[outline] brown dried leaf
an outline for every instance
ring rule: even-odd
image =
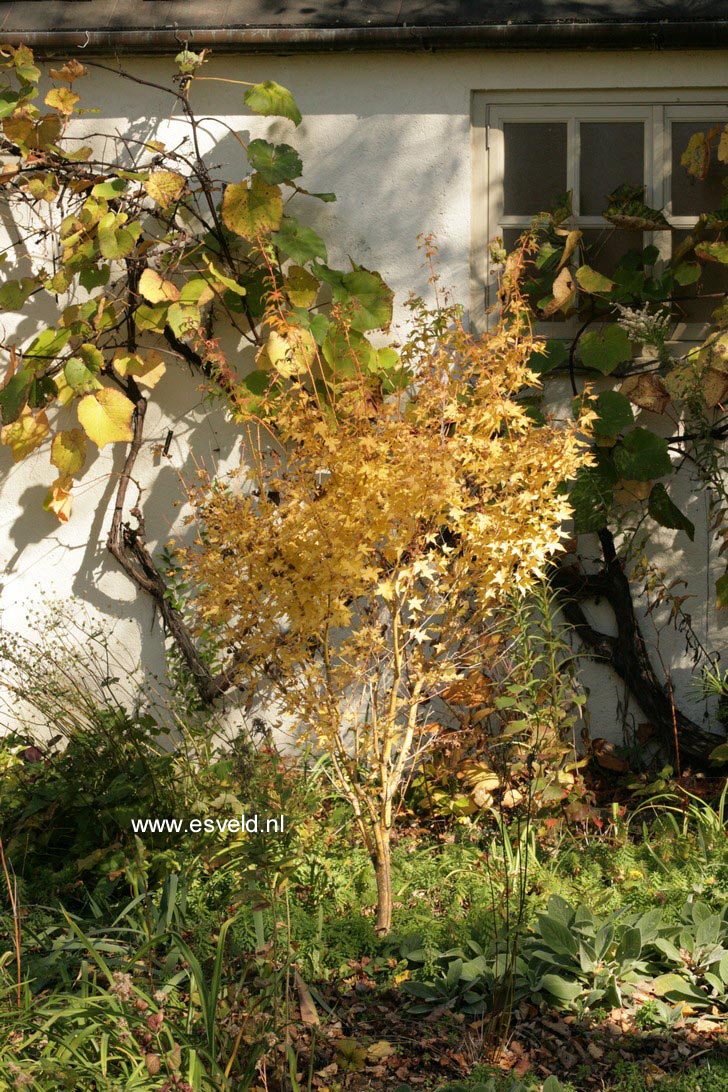
[[[614,488],[614,499],[620,504],[626,507],[632,504],[636,501],[643,501],[647,499],[652,489],[653,481],[646,482],[635,480],[620,479],[616,484]]]
[[[636,737],[637,741],[641,744],[645,743],[655,736],[655,727],[649,722],[642,722],[637,726]]]
[[[566,312],[575,300],[577,291],[575,283],[568,268],[564,267],[555,280],[552,287],[553,299],[544,307],[543,312],[544,317],[549,317],[559,310]]]
[[[714,408],[724,403],[728,395],[728,373],[713,367],[709,367],[704,373],[702,377],[702,392],[705,403],[708,408]]]
[[[310,993],[298,970],[294,968],[294,980],[298,994],[301,1020],[304,1025],[312,1026],[316,1026],[320,1025],[320,1020],[314,1003]]]
[[[616,754],[614,744],[609,742],[603,738],[599,737],[593,740],[593,753],[598,764],[603,768],[621,773],[629,771],[629,765],[626,759]]]
[[[370,1045],[367,1049],[367,1060],[371,1062],[378,1062],[395,1054],[395,1048],[388,1040],[380,1040]]]
[[[620,392],[634,404],[643,409],[659,414],[663,413],[670,400],[670,396],[661,378],[655,372],[642,375],[632,376],[625,379],[620,386]]]
[[[64,63],[61,69],[50,69],[50,74],[52,78],[66,82],[70,84],[87,74],[87,70],[84,65],[74,58],[72,58]]]
[[[579,241],[582,236],[582,230],[572,230],[567,233],[563,255],[556,270],[562,269],[566,264],[578,245]]]

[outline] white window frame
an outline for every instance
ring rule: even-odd
[[[485,330],[497,320],[488,310],[496,300],[497,279],[489,257],[489,243],[505,229],[529,226],[528,216],[503,216],[504,145],[503,122],[565,122],[567,126],[567,189],[572,189],[574,209],[579,209],[579,121],[643,121],[644,128],[645,203],[664,210],[667,221],[677,229],[691,229],[698,217],[671,215],[671,157],[670,134],[672,121],[728,121],[728,96],[724,88],[627,90],[607,89],[512,92],[475,91],[472,95],[471,118],[472,193],[471,198],[471,320],[474,330]],[[541,323],[538,332],[550,337],[573,337],[574,321]],[[670,257],[670,232],[644,233],[644,246],[655,244],[663,261]],[[680,324],[674,336],[682,340],[697,340],[705,333],[703,324]],[[575,216],[576,227],[587,228],[609,228],[609,223],[599,216]]]

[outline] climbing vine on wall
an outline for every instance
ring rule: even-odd
[[[3,78],[0,82],[0,199],[9,213],[10,235],[0,256],[6,274],[0,287],[0,311],[33,319],[43,328],[28,340],[3,335],[4,380],[0,391],[1,439],[17,462],[43,448],[55,475],[43,505],[62,522],[71,517],[75,483],[97,451],[109,444],[126,445],[126,460],[115,491],[108,547],[137,585],[153,596],[205,701],[228,688],[231,678],[224,669],[214,674],[199,653],[147,545],[142,507],[130,493],[135,462],[143,443],[147,403],[166,370],[192,367],[238,421],[261,414],[272,428],[279,394],[317,359],[316,391],[324,401],[334,401],[351,374],[354,360],[364,360],[372,391],[380,394],[400,387],[408,378],[395,349],[374,347],[368,333],[390,324],[393,295],[378,274],[353,263],[345,271],[330,267],[324,239],[297,217],[303,202],[336,200],[332,193],[310,193],[299,184],[304,164],[292,145],[233,134],[248,162],[243,177],[229,181],[201,155],[193,88],[204,72],[205,55],[184,50],[176,59],[175,84],[152,87],[169,95],[178,115],[188,123],[189,141],[170,147],[159,141],[125,137],[78,140],[77,120],[87,114],[79,91],[88,69],[75,58],[49,71],[45,82],[29,48],[0,47]],[[254,114],[280,119],[294,130],[302,118],[291,93],[273,80],[255,84],[224,79],[224,90]],[[242,346],[234,361],[227,360],[213,334],[217,322],[236,332]],[[117,78],[147,82],[116,71]]]
[[[725,441],[728,436],[728,240],[728,188],[717,209],[704,210],[684,240],[675,235],[668,260],[661,260],[656,240],[672,230],[664,211],[646,206],[643,189],[623,185],[605,197],[605,230],[589,242],[574,224],[570,193],[557,201],[553,209],[538,216],[509,256],[496,245],[492,256],[502,263],[501,301],[508,301],[514,282],[522,282],[531,321],[568,324],[559,335],[547,339],[546,352],[533,357],[532,366],[542,376],[567,377],[576,413],[588,406],[595,414],[592,464],[581,469],[568,494],[574,509],[576,556],[585,551],[583,535],[597,534],[603,555],[600,571],[589,573],[572,558],[552,574],[567,616],[593,657],[611,664],[632,691],[665,745],[692,760],[703,760],[715,747],[715,738],[675,708],[670,679],[659,676],[636,618],[626,568],[655,524],[695,539],[695,526],[674,495],[677,474],[689,467],[700,490],[708,490],[711,533],[718,538],[720,557],[728,545],[728,484]],[[680,162],[692,181],[704,182],[709,170],[722,170],[728,187],[728,125],[693,134]],[[582,607],[589,599],[603,599],[614,609],[617,637],[595,630]],[[615,230],[633,240],[612,268],[604,268],[605,245]],[[728,569],[714,581],[717,607],[728,607]],[[691,321],[700,334],[689,343],[675,337]],[[685,616],[678,601],[670,615],[684,624]]]

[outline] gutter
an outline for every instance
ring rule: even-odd
[[[41,53],[82,51],[88,55],[177,53],[186,42],[193,49],[209,48],[217,52],[260,53],[311,53],[367,51],[430,51],[443,49],[598,50],[728,49],[728,23],[727,19],[701,21],[517,24],[462,26],[432,26],[297,28],[274,27],[198,28],[181,25],[152,29],[107,28],[76,30],[0,30],[0,38],[11,45],[26,44]]]

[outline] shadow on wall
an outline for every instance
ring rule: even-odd
[[[380,116],[314,114],[295,131],[289,123],[234,114],[240,95],[219,84],[207,83],[195,89],[196,110],[202,121],[205,158],[215,179],[235,181],[248,173],[241,145],[219,118],[224,117],[245,142],[262,132],[269,140],[290,142],[300,149],[304,163],[303,186],[313,191],[337,191],[337,206],[297,196],[297,212],[329,242],[329,262],[346,268],[349,259],[378,270],[389,280],[394,269],[402,280],[399,291],[426,292],[426,274],[421,271],[415,236],[438,226],[437,220],[449,205],[448,191],[462,171],[468,154],[466,103],[463,141],[452,141],[453,119],[445,114],[429,121],[416,113]],[[163,640],[153,604],[137,591],[108,553],[105,541],[117,479],[125,454],[120,444],[91,454],[77,485],[76,511],[68,525],[61,527],[41,506],[56,472],[49,462],[47,443],[27,462],[13,468],[9,448],[0,446],[0,509],[6,516],[0,541],[5,572],[4,605],[18,608],[51,578],[62,596],[72,594],[111,622],[133,622],[141,677],[154,680],[164,674]],[[194,488],[201,467],[212,475],[240,463],[241,431],[225,420],[222,408],[203,403],[199,379],[180,361],[151,394],[146,440],[136,470],[148,541],[159,548],[174,534],[179,540],[193,533],[179,521],[188,487]],[[147,141],[157,137],[173,148],[190,136],[168,94],[95,70],[82,89],[85,103],[105,102],[101,115],[79,122],[79,140],[100,142],[114,130],[120,131],[127,166],[131,167]],[[44,302],[35,296],[3,331],[3,344],[24,346],[44,327],[56,325],[58,304],[46,295]],[[38,250],[4,209],[3,226],[22,273],[27,274]],[[442,266],[450,268],[467,261],[467,249],[451,236],[442,239]],[[253,362],[229,336],[224,341],[231,361],[252,368]],[[73,411],[61,411],[60,428],[78,427]],[[168,460],[157,453],[169,429],[173,434]],[[229,72],[229,58],[209,64],[210,74]],[[117,114],[121,93],[132,122],[121,122]],[[279,60],[270,57],[267,72],[276,77]],[[131,489],[127,509],[137,503],[136,491]],[[425,197],[437,192],[439,207]],[[150,77],[137,60],[132,67]]]

